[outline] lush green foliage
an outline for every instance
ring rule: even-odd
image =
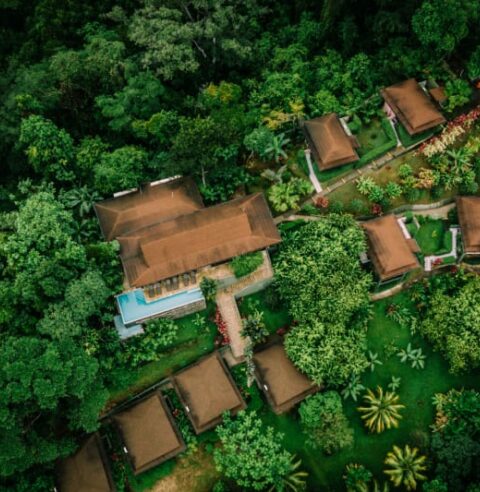
[[[230,266],[234,273],[235,277],[240,278],[250,274],[254,272],[263,262],[263,257],[262,252],[255,252],[236,257],[230,262]]]
[[[477,464],[480,457],[480,424],[478,420],[478,416],[480,409],[480,395],[477,391],[457,390],[450,390],[447,394],[436,394],[434,399],[436,414],[431,444],[432,451],[435,459],[435,473],[443,481],[448,484],[448,490],[460,490],[470,483],[478,482],[480,478]]]
[[[368,288],[371,282],[370,276],[363,272],[357,258],[366,245],[363,232],[351,217],[332,214],[318,222],[311,222],[287,235],[281,247],[275,265],[277,276],[277,289],[288,304],[292,317],[299,321],[299,325],[293,328],[287,336],[285,344],[288,355],[296,365],[316,382],[337,385],[346,383],[352,375],[361,373],[367,365],[365,354],[365,323],[368,318],[369,306]]]
[[[324,393],[319,393],[309,397],[300,405],[299,412],[302,428],[305,434],[307,443],[315,449],[319,449],[328,454],[333,453],[343,448],[353,446],[353,432],[343,411],[341,396],[336,392],[332,391],[328,391]]]
[[[256,490],[262,490],[270,486],[274,486],[280,491],[284,480],[292,470],[292,455],[283,449],[281,442],[282,436],[274,432],[271,427],[265,428],[255,412],[249,412],[241,411],[235,420],[226,414],[223,424],[216,429],[222,446],[214,451],[215,462],[218,469],[227,477],[232,479],[241,487]]]
[[[445,292],[442,288],[437,289],[432,293],[424,319],[419,326],[420,333],[429,339],[436,349],[441,351],[449,361],[452,371],[456,372],[478,367],[480,363],[480,337],[478,319],[480,319],[480,278],[473,276],[461,282],[455,290]]]
[[[399,399],[398,395],[392,392],[386,392],[379,386],[374,394],[369,388],[364,396],[364,400],[365,406],[359,407],[358,409],[368,429],[372,432],[380,433],[387,429],[398,427],[401,416],[399,411],[405,407],[398,403]]]
[[[392,451],[388,453],[384,463],[390,468],[385,468],[385,472],[396,487],[403,485],[408,491],[416,489],[418,481],[426,480],[424,473],[427,468],[425,465],[426,457],[418,454],[419,452],[417,448],[411,448],[407,444],[404,449],[394,446]]]
[[[166,347],[175,343],[178,331],[178,326],[173,320],[165,318],[157,318],[146,323],[144,328],[145,332],[144,334],[137,336],[125,343],[125,352],[124,357],[126,361],[130,366],[135,367],[140,364],[157,360],[162,356],[161,351]]]

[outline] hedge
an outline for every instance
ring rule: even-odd
[[[263,262],[263,257],[262,252],[255,252],[236,257],[230,262],[230,266],[234,274],[237,278],[243,277],[255,271]]]

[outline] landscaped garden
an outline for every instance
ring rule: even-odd
[[[446,221],[441,219],[432,219],[428,217],[419,216],[420,226],[412,235],[415,239],[424,255],[441,255],[450,252],[452,248],[452,234]]]

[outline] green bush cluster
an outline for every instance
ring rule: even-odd
[[[254,272],[263,262],[263,257],[262,252],[255,252],[236,257],[230,262],[230,266],[236,278],[240,278],[250,274]]]

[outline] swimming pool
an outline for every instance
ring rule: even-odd
[[[121,294],[116,297],[118,306],[124,325],[130,325],[167,312],[183,306],[204,300],[201,290],[196,288],[152,301],[147,301],[145,297],[142,289],[137,289],[127,292]]]

